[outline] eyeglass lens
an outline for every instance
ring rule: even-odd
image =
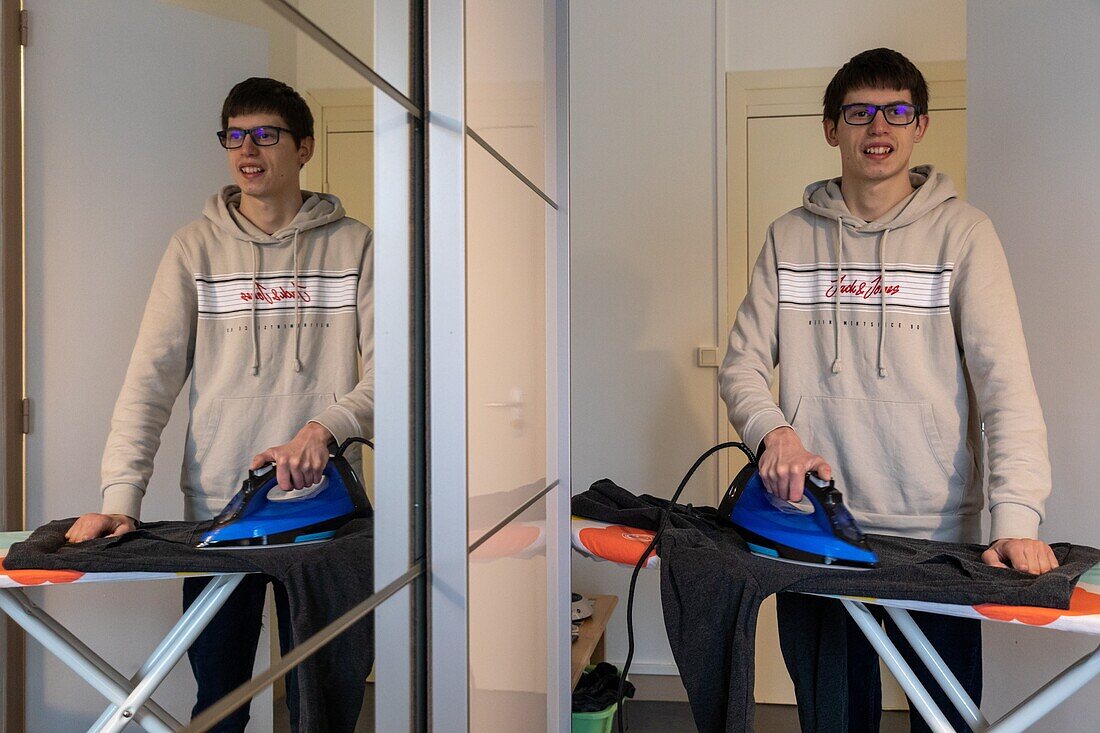
[[[250,135],[257,146],[268,146],[277,144],[279,137],[279,129],[275,127],[257,127],[252,129],[230,128],[219,133],[219,138],[222,142],[223,146],[229,149],[234,149],[242,146],[246,135]]]
[[[890,125],[908,125],[916,118],[916,109],[914,105],[907,103],[896,103],[891,105],[880,106],[869,104],[854,104],[843,108],[845,122],[854,125],[863,125],[870,124],[879,110],[883,111],[883,116]]]

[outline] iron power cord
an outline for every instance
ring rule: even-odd
[[[365,445],[374,450],[374,444],[369,440],[357,436],[353,436],[346,439],[338,448],[334,455],[335,456],[341,456],[351,444],[357,443]]]
[[[752,464],[756,464],[756,457],[752,450],[743,443],[730,441],[721,443],[705,451],[694,463],[685,475],[666,507],[662,510],[661,519],[653,538],[635,565],[629,585],[627,608],[628,653],[619,680],[616,699],[618,715],[618,733],[625,733],[624,727],[623,702],[624,686],[634,653],[633,608],[636,584],[639,573],[650,555],[655,549],[667,525],[669,517],[678,498],[695,472],[705,460],[713,454],[729,448],[737,448],[744,453]]]

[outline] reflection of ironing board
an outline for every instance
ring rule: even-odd
[[[882,627],[875,621],[867,607],[867,603],[883,606],[962,716],[976,733],[1013,733],[1024,730],[1100,674],[1100,646],[1069,667],[999,720],[988,722],[947,668],[908,613],[912,610],[1100,635],[1100,568],[1099,564],[1081,577],[1073,593],[1069,610],[987,604],[972,606],[897,600],[832,596],[840,600],[908,695],[912,705],[935,731],[949,733],[953,730]],[[653,531],[611,524],[573,516],[572,547],[580,554],[599,560],[607,560],[633,567],[653,537]],[[645,567],[657,567],[660,559],[650,556]]]
[[[0,532],[0,608],[29,634],[107,698],[111,704],[89,730],[103,733],[120,731],[133,720],[151,733],[162,733],[179,729],[184,726],[149,698],[238,585],[245,574],[119,572],[87,573],[67,571],[5,570],[2,561],[11,545],[27,538],[30,532]],[[21,589],[28,587],[45,587],[62,584],[174,579],[180,577],[212,575],[213,579],[167,634],[133,678],[127,679],[59,623],[31,601]]]

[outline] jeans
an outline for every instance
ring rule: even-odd
[[[795,684],[802,733],[878,733],[881,717],[881,684],[878,655],[838,600],[795,594],[778,594],[777,601],[780,640],[785,662]],[[980,705],[982,689],[981,621],[926,613],[909,612],[912,617],[976,704]],[[956,731],[968,733],[970,729],[882,608],[869,604],[868,609],[885,627],[889,636]],[[918,712],[911,711],[910,730],[914,733],[927,733],[930,729]]]
[[[245,576],[226,602],[188,650],[188,658],[198,687],[196,703],[192,710],[193,717],[244,683],[251,679],[262,621],[268,577],[254,574]],[[286,591],[279,583],[273,583],[280,647],[284,655],[293,647]],[[249,720],[249,703],[245,703],[211,729],[212,733],[243,733]],[[291,670],[285,678],[292,730],[297,730],[298,708],[296,670]],[[211,578],[185,578],[183,588],[183,608],[189,608]]]

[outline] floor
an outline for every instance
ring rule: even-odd
[[[631,733],[653,733],[686,732],[695,730],[687,702],[629,701],[625,730]],[[780,705],[761,705],[757,704],[755,719],[755,733],[791,733],[799,730],[796,708],[792,706]],[[879,733],[908,733],[908,712],[884,712]],[[616,721],[611,728],[614,733],[618,730]]]
[[[630,733],[686,733],[695,730],[688,703],[684,702],[642,701],[630,701],[624,729]],[[797,710],[792,706],[757,704],[755,718],[755,733],[791,733],[798,730]],[[908,712],[883,712],[880,733],[908,733]],[[364,712],[354,733],[371,733],[374,710],[373,686],[368,684],[364,702]],[[289,723],[285,705],[276,704],[275,732],[289,731]],[[617,720],[612,725],[612,732],[617,733]]]

